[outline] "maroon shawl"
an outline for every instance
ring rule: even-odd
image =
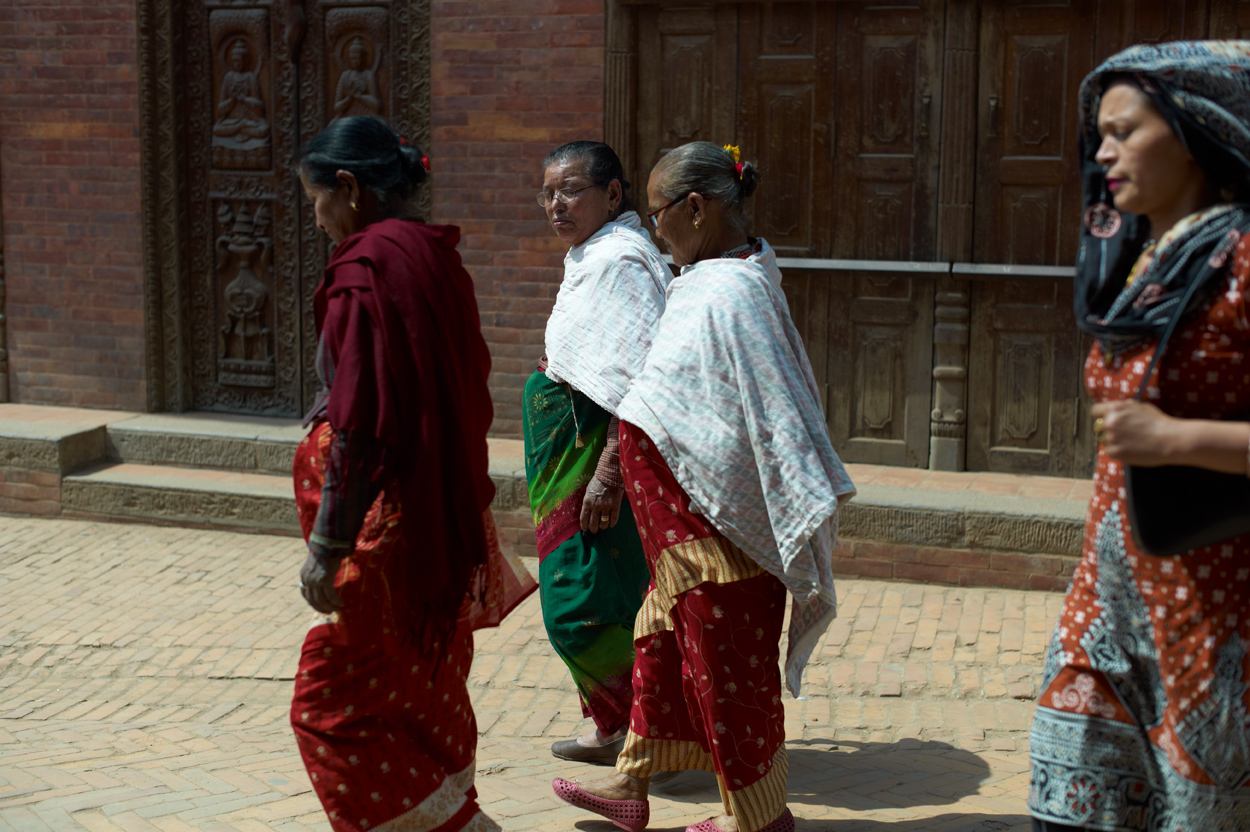
[[[393,578],[412,601],[413,624],[422,619],[421,608],[453,622],[477,569],[488,559],[483,516],[496,491],[488,473],[487,431],[494,415],[487,382],[491,358],[482,335],[473,284],[458,255],[459,228],[391,218],[369,226],[336,246],[315,297],[317,329],[335,364],[326,415],[333,430],[363,431],[386,444],[387,474],[394,474],[400,485],[402,551],[395,561],[404,573]]]

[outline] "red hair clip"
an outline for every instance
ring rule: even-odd
[[[429,156],[424,154],[421,157],[421,162],[425,170],[428,172],[431,170]]]
[[[739,162],[734,165],[739,179],[740,180],[742,179],[745,163]]]
[[[399,140],[401,146],[406,146],[406,140],[401,136],[400,135]]]

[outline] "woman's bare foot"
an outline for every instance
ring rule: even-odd
[[[647,800],[649,780],[631,777],[614,770],[607,777],[587,783],[577,783],[583,790],[594,796],[611,800]]]
[[[590,748],[601,747],[619,739],[625,735],[626,729],[623,728],[612,734],[606,736],[596,728],[593,732],[575,738],[579,746]]]

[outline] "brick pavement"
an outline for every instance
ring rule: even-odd
[[[0,832],[86,829],[95,832],[328,830],[297,755],[286,717],[298,646],[310,615],[295,589],[302,547],[290,538],[64,520],[0,517]],[[1027,732],[1045,643],[1062,599],[1053,593],[943,587],[855,580],[840,583],[841,616],[816,650],[803,699],[785,703],[791,760],[790,799],[802,832],[878,830],[1026,830]],[[595,775],[596,770],[552,759],[546,746],[585,729],[572,686],[545,639],[536,595],[498,628],[480,635],[470,683],[479,719],[479,788],[485,808],[507,829],[607,831],[615,827],[558,803],[549,790],[550,777]],[[692,772],[654,790],[652,830],[680,830],[714,812],[719,802],[712,776]]]

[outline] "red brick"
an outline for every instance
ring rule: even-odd
[[[142,410],[145,406],[140,176],[138,138],[138,75],[135,6],[132,0],[99,0],[95,2],[35,3],[18,15],[0,15],[0,63],[19,68],[15,74],[0,73],[0,120],[5,138],[0,143],[0,210],[4,218],[11,390],[14,401]],[[35,499],[37,506],[59,512],[59,503]],[[7,494],[14,494],[14,480],[5,476]]]
[[[985,569],[961,569],[959,575],[959,585],[1016,589],[1029,589],[1029,575],[1022,572],[1010,572]]]
[[[1059,575],[1062,564],[1059,556],[994,553],[991,557],[990,568],[999,571],[1022,572],[1028,574],[1036,574],[1050,576]]]
[[[549,150],[569,140],[602,138],[603,104],[603,5],[596,0],[435,0],[431,9],[434,189],[434,220],[462,225],[464,233],[460,248],[466,266],[476,279],[485,337],[498,361],[490,384],[496,407],[493,435],[520,436],[518,407],[523,380],[542,351],[543,330],[562,274],[563,248],[554,237],[533,197],[541,182],[541,161]]]
[[[835,555],[832,559],[832,571],[837,574],[866,578],[888,579],[893,577],[894,564],[887,561],[843,557]]]
[[[954,584],[958,582],[960,571],[957,567],[949,566],[938,566],[915,563],[905,563],[895,562],[893,571],[894,577],[900,580],[919,582],[929,582],[947,584]]]

